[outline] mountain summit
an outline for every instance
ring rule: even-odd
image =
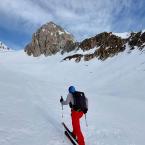
[[[7,51],[11,49],[5,45],[5,44],[0,41],[0,51]]]
[[[32,55],[36,57],[42,55],[40,54],[44,54],[46,56],[50,55],[55,54],[60,51],[65,52],[63,51],[68,51],[73,47],[75,40],[72,34],[71,34],[66,31],[61,27],[57,25],[53,22],[49,22],[41,27],[41,28],[37,30],[37,32],[33,34],[32,38],[32,42],[28,44],[25,48],[25,53],[26,51],[28,55]]]

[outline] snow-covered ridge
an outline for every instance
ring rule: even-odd
[[[0,51],[9,51],[11,49],[9,47],[0,41]]]
[[[131,32],[125,32],[121,33],[112,33],[112,34],[122,38],[122,39],[126,39],[129,38],[130,34],[131,36]],[[145,29],[141,31],[141,33],[142,35],[145,31]],[[135,32],[133,33],[137,33],[139,32]]]
[[[129,32],[126,32],[122,33],[111,33],[117,36],[123,38],[121,39],[125,39],[129,38],[130,34]]]

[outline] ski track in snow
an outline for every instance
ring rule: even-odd
[[[86,141],[86,145],[141,145],[145,144],[144,138],[145,130],[145,119],[144,115],[145,107],[145,100],[144,96],[145,92],[144,88],[145,84],[145,74],[144,76],[145,63],[144,54],[140,55],[139,51],[129,54],[121,54],[104,62],[102,62],[95,60],[88,62],[82,62],[78,64],[74,63],[73,61],[60,63],[62,56],[56,56],[49,58],[34,58],[26,56],[21,51],[19,52],[4,53],[0,54],[1,65],[0,70],[0,145],[61,145],[72,144],[66,139],[63,140],[63,128],[61,124],[62,120],[61,116],[62,114],[61,106],[59,100],[61,95],[66,98],[68,85],[74,84],[80,90],[85,91],[86,95],[89,99],[89,110],[87,117],[88,127],[86,127],[84,118],[82,118],[81,123],[82,128]],[[64,116],[63,120],[71,129],[71,124],[70,111],[68,106],[65,106],[63,112]]]

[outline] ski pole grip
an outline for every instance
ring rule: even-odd
[[[62,111],[63,109],[63,105],[61,103],[62,107]],[[63,97],[61,96],[62,101],[63,99]]]

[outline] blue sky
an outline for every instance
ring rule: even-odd
[[[119,32],[134,31],[139,31],[145,28],[145,0],[3,0],[0,5],[0,40],[10,47],[16,49],[23,49],[31,40],[32,34],[42,25],[50,21],[52,21],[59,25],[60,25],[75,36],[76,40],[80,41],[85,38],[93,36],[100,32],[107,31]]]

